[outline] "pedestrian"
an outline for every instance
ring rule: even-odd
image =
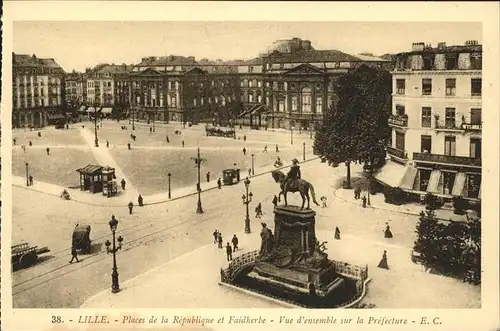
[[[38,133],[38,137],[41,137],[42,135],[40,131]]]
[[[218,189],[221,189],[221,183],[222,185],[221,180],[220,178],[219,178],[218,177],[217,184]]]
[[[261,218],[262,214],[263,215],[262,211],[262,207],[261,202],[259,202],[255,209],[256,215],[255,217],[257,218]]]
[[[267,153],[268,152],[267,149],[267,145],[265,145],[263,152],[263,153]]]
[[[198,184],[197,182],[196,187],[197,192],[201,192],[201,186],[199,182]]]
[[[133,203],[131,200],[128,205],[129,210],[129,214],[131,215],[133,210]]]
[[[272,202],[274,206],[275,209],[277,207],[278,199],[276,195],[274,195]]]
[[[141,194],[139,194],[138,199],[138,205],[141,207],[143,207],[143,196],[142,198]]]
[[[167,143],[170,143],[169,137],[167,134],[166,139]]]
[[[152,127],[149,127],[149,130],[151,134],[152,132]]]
[[[244,136],[243,139],[244,137],[244,142],[246,142],[246,135],[244,135]]]
[[[233,252],[236,252],[238,249],[238,239],[236,235],[234,233],[232,240],[233,248]]]
[[[46,151],[47,155],[50,155],[50,148],[48,147],[47,146]]]
[[[29,147],[33,146],[33,142],[32,144],[31,139],[28,144],[31,146]]]
[[[340,231],[338,227],[335,228],[335,233],[334,237],[336,240],[340,240],[341,239],[340,235]]]
[[[218,242],[218,231],[216,228],[215,231],[213,233],[214,240],[214,244]]]
[[[182,146],[184,149],[185,144],[184,140],[182,140],[181,144],[182,142]]]
[[[69,130],[69,126],[70,125],[66,124],[66,129]]]
[[[25,145],[22,145],[21,147],[23,150],[23,152],[26,152],[26,148]]]
[[[227,257],[227,261],[231,261],[232,259],[232,249],[229,243],[229,241],[226,245],[226,251]]]
[[[354,191],[354,196],[356,200],[359,199],[360,199],[361,189],[358,187],[356,187]]]
[[[71,253],[72,257],[70,261],[69,262],[69,263],[73,263],[73,260],[76,259],[77,264],[79,261],[77,255],[77,251],[76,246],[73,245],[71,249]]]
[[[125,179],[122,178],[121,183],[122,190],[125,190],[126,183]]]
[[[366,208],[366,203],[367,199],[366,196],[363,196],[362,199],[362,207],[365,208]]]
[[[131,144],[129,143],[126,145],[128,146],[128,150],[131,150]]]
[[[243,150],[242,150],[244,155],[246,155],[246,149],[244,146]]]
[[[106,147],[109,148],[109,142],[110,141],[106,140]]]
[[[217,236],[218,248],[221,249],[222,249],[222,245],[223,241],[222,234],[219,232]]]
[[[387,253],[385,249],[382,257],[378,265],[379,268],[387,269],[387,270],[389,269],[388,264],[387,257]]]
[[[390,227],[391,226],[387,225],[385,230],[384,233],[384,238],[393,238],[393,235],[390,229]]]
[[[29,175],[29,186],[33,186],[33,176],[31,175]]]
[[[16,140],[17,139],[13,138],[13,145],[16,145]]]
[[[277,144],[276,145],[276,153],[280,152],[279,151],[279,148]]]
[[[207,172],[206,177],[207,183],[210,182],[210,172]]]
[[[250,177],[252,173],[252,169],[248,169],[248,176]]]
[[[322,202],[322,208],[326,208],[327,206],[327,202],[326,204],[327,198],[324,196],[323,195],[320,199]]]

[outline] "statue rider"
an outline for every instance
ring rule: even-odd
[[[290,182],[292,182],[296,180],[301,178],[301,174],[300,169],[299,162],[296,158],[292,160],[292,166],[289,171],[285,180],[285,185]]]

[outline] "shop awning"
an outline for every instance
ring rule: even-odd
[[[452,194],[454,196],[462,196],[463,194],[464,189],[466,180],[466,174],[462,172],[458,172],[460,173],[457,173],[453,187]]]
[[[410,190],[412,190],[416,176],[418,172],[418,169],[412,166],[407,166],[404,174],[400,184],[400,188]]]
[[[392,187],[399,187],[406,170],[406,167],[395,162],[391,161],[387,161],[387,163],[374,175],[374,179]]]
[[[255,105],[251,110],[251,115],[259,115],[263,113],[266,113],[266,107],[265,109],[264,105]]]
[[[102,113],[108,114],[112,113],[112,108],[110,107],[105,107],[103,108],[102,109]]]
[[[441,176],[441,172],[438,170],[433,170],[431,173],[430,178],[428,183],[427,192],[434,193],[440,193],[442,192],[438,192],[438,187]]]

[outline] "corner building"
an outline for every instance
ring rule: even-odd
[[[400,53],[395,56],[395,68],[393,72],[393,108],[389,123],[392,128],[392,144],[386,149],[391,160],[376,176],[381,181],[393,187],[399,187],[407,191],[421,194],[432,193],[445,198],[460,196],[473,200],[481,199],[481,169],[482,93],[482,46],[476,41],[468,41],[463,45],[448,46],[443,42],[434,47],[420,42],[413,44],[410,52]]]

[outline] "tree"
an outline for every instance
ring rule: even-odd
[[[417,239],[414,243],[414,250],[422,254],[423,264],[427,267],[431,267],[435,265],[438,257],[438,253],[437,240],[440,228],[440,226],[437,221],[434,210],[431,208],[421,212],[416,228]]]
[[[325,114],[316,134],[314,147],[318,155],[327,160],[330,165],[345,162],[347,169],[347,186],[350,187],[350,163],[354,161],[373,164],[374,160],[385,159],[385,148],[391,136],[391,131],[388,125],[388,118],[391,112],[391,89],[392,84],[391,75],[386,71],[368,67],[363,65],[355,70],[339,78],[334,88],[338,100],[337,104],[332,104]]]

